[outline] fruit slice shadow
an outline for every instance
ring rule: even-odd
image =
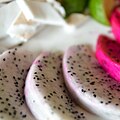
[[[108,119],[111,120],[113,119],[118,120],[120,119],[120,83],[117,82],[109,76],[110,75],[106,73],[98,63],[93,52],[88,46],[84,45],[80,45],[76,46],[73,46],[68,49],[65,53],[63,60],[63,69],[65,78],[65,82],[68,89],[72,96],[76,99],[79,104],[81,103],[88,109],[96,114],[100,116]]]
[[[30,112],[27,106],[26,105],[24,97],[24,87],[26,75],[30,66],[32,63],[34,57],[27,51],[22,50],[15,48],[15,49],[7,51],[0,55],[0,120],[35,120],[35,119]]]
[[[68,94],[68,92],[65,86],[64,81],[62,70],[62,55],[58,53],[50,53],[44,52],[39,56],[38,56],[32,65],[28,74],[25,87],[25,94],[26,100],[28,105],[35,117],[39,120],[83,120],[98,120],[97,117],[94,116],[82,109],[74,103]]]

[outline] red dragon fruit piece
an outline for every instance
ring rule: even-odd
[[[111,16],[110,23],[111,21],[112,31],[117,41],[120,43],[120,6],[118,7],[116,7],[113,12]]]
[[[107,37],[107,36],[102,35],[100,36],[99,37],[97,42],[96,51],[96,56],[98,60],[101,65],[110,75],[110,76],[114,78],[115,80],[120,81],[120,44],[118,44],[115,40],[111,40],[113,39]]]

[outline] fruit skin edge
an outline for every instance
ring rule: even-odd
[[[113,33],[115,37],[117,42],[120,43],[120,6],[119,6],[115,8],[112,14],[110,19],[112,30]]]

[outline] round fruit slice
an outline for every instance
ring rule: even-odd
[[[90,0],[89,4],[89,8],[91,16],[99,22],[106,25],[109,25],[109,21],[111,14],[111,13],[113,9],[116,5],[116,3],[117,5],[116,0],[108,0],[110,1],[106,0]]]
[[[113,79],[104,71],[95,58],[95,56],[91,50],[88,46],[78,45],[80,46],[74,46],[69,48],[65,53],[63,60],[63,69],[65,78],[65,82],[69,91],[79,104],[81,103],[88,109],[96,114],[109,120],[119,120],[120,118],[120,83],[119,83]]]
[[[32,62],[34,58],[32,54],[30,52],[15,48],[16,49],[10,50],[9,50],[0,55],[0,120],[35,120],[35,118],[33,117],[26,104],[24,94],[24,89],[25,79],[29,68],[32,63]]]
[[[70,97],[64,83],[64,80],[62,72],[62,58],[61,54],[57,53],[41,53],[41,54],[34,62],[31,67],[27,77],[25,89],[25,95],[27,103],[32,112],[37,119],[38,120],[98,120],[96,117],[85,111],[75,104]]]

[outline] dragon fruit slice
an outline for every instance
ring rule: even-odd
[[[110,23],[111,21],[112,31],[113,33],[116,38],[116,39],[120,44],[120,6],[118,7],[116,7],[111,16]]]
[[[16,49],[9,50],[0,55],[0,120],[35,120],[31,113],[27,107],[26,103],[25,102],[24,91],[24,87],[26,75],[30,66],[32,63],[34,57],[33,56],[30,52],[26,51],[22,51],[21,49],[14,48]]]
[[[27,77],[25,88],[25,94],[26,100],[28,105],[35,117],[39,120],[98,120],[97,118],[85,111],[75,104],[69,96],[64,83],[64,80],[62,72],[62,55],[58,53],[53,53],[43,52],[34,62],[31,67]]]
[[[99,37],[97,42],[96,51],[96,56],[98,60],[101,65],[110,75],[110,76],[114,78],[115,80],[120,81],[120,45],[115,41],[114,41],[106,36],[102,35],[100,36]]]
[[[104,118],[106,118],[109,120],[120,120],[120,83],[119,83],[111,78],[102,68],[98,63],[93,52],[92,51],[89,46],[83,45],[79,45],[77,46],[73,46],[68,49],[65,53],[64,57],[63,58],[63,68],[65,80],[66,85],[69,91],[74,98],[80,105],[81,102],[84,106],[84,107],[88,109],[94,113]]]

